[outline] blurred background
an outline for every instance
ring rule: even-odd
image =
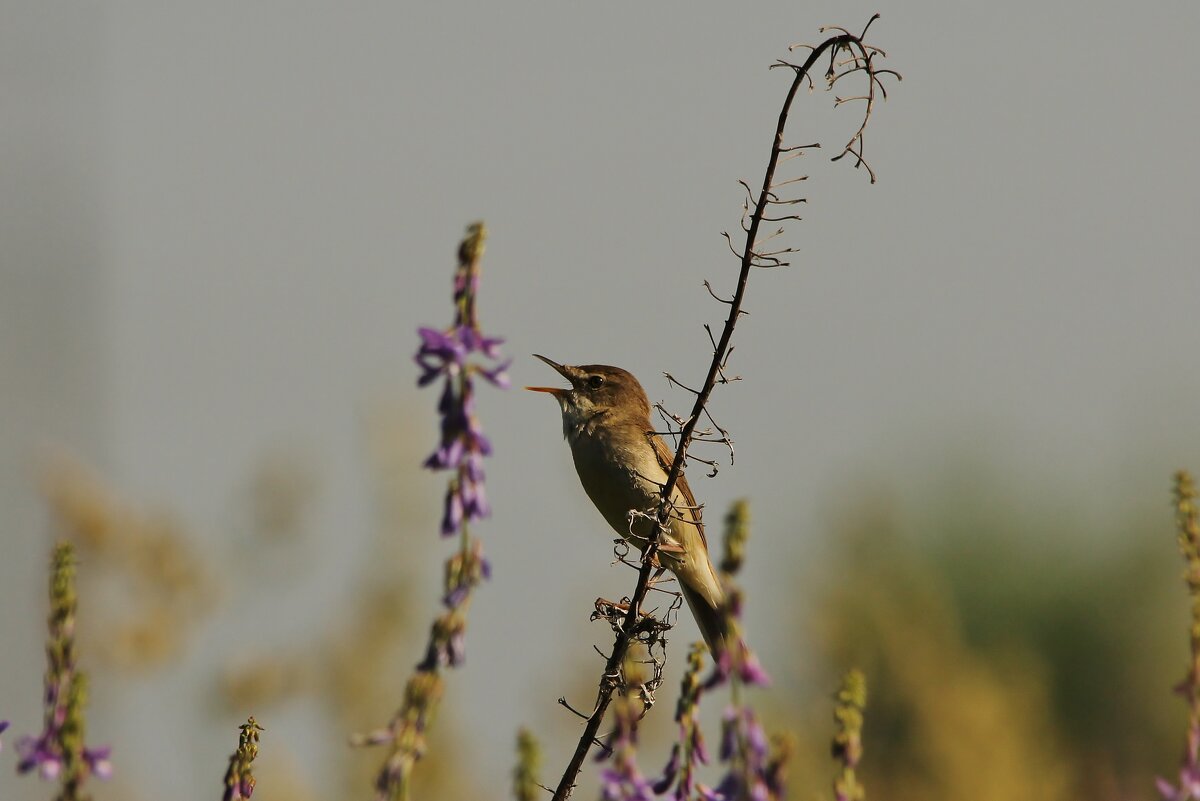
[[[660,373],[698,384],[710,355],[702,324],[723,319],[701,282],[727,294],[737,271],[719,232],[738,229],[741,178],[758,183],[788,75],[765,67],[829,23],[858,29],[879,10],[872,37],[904,77],[867,129],[866,152],[880,183],[822,151],[788,163],[810,200],[785,242],[801,249],[790,268],[754,273],[730,368],[745,380],[718,391],[712,408],[736,440],[736,464],[691,484],[716,521],[735,497],[753,506],[745,627],[776,682],[758,698],[771,727],[798,733],[794,798],[827,796],[831,695],[841,671],[860,664],[872,683],[862,775],[870,797],[894,799],[1150,799],[1154,774],[1173,774],[1183,742],[1184,706],[1169,690],[1185,670],[1188,616],[1168,503],[1172,470],[1200,464],[1197,404],[1199,162],[1189,150],[1200,119],[1189,55],[1200,24],[1198,4],[909,3],[409,4],[0,2],[0,717],[14,721],[0,756],[0,800],[43,799],[50,788],[14,775],[11,742],[40,728],[46,569],[56,536],[80,543],[80,659],[93,678],[89,740],[112,745],[117,778],[94,788],[96,799],[214,798],[240,722],[253,713],[264,726],[256,799],[365,798],[383,752],[349,752],[345,737],[388,720],[436,610],[445,544],[436,535],[444,477],[418,467],[436,440],[435,392],[415,388],[416,326],[449,324],[453,254],[467,222],[485,218],[491,231],[479,304],[484,329],[505,338],[515,386],[554,380],[532,351],[569,363],[614,363],[634,371],[654,398],[682,412],[689,402]],[[628,593],[634,577],[612,561],[610,534],[580,489],[549,398],[482,388],[478,411],[495,447],[487,482],[495,514],[478,530],[495,570],[471,610],[467,667],[452,674],[422,777],[425,798],[502,797],[521,723],[543,738],[547,783],[554,783],[578,731],[557,697],[590,704],[608,631],[586,621],[595,597]],[[799,98],[789,141],[839,147],[858,125],[857,111],[820,92]],[[647,723],[644,770],[662,765],[684,644],[697,634],[683,615],[662,703]]]

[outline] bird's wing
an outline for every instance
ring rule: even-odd
[[[696,501],[685,476],[680,472],[676,485],[682,494],[686,503],[690,508],[692,518],[699,533],[703,545],[707,550],[707,544],[702,519],[702,511]],[[654,434],[647,434],[661,468],[665,474],[669,474],[674,458],[674,454],[661,437]]]

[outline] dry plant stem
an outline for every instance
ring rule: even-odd
[[[1197,505],[1197,494],[1194,481],[1189,473],[1181,470],[1175,475],[1175,500],[1179,546],[1186,563],[1185,579],[1192,596],[1192,625],[1190,631],[1191,660],[1184,680],[1180,685],[1189,703],[1189,727],[1200,729],[1200,510]]]
[[[739,318],[751,269],[755,266],[757,237],[768,205],[775,197],[772,190],[776,169],[784,151],[784,135],[792,104],[798,90],[819,58],[829,49],[862,44],[861,36],[845,33],[827,39],[813,49],[803,64],[794,68],[795,74],[781,109],[762,184],[747,230],[744,251],[739,256],[740,268],[736,289],[728,304],[729,312],[701,389],[697,392],[692,410],[680,431],[675,457],[661,492],[656,525],[650,535],[629,607],[604,669],[595,706],[553,796],[553,801],[565,801],[570,797],[585,759],[593,744],[613,695],[619,684],[620,669],[637,631],[641,606],[646,596],[660,537],[671,515],[671,498],[682,471],[695,428],[706,409],[706,405],[723,367],[733,333]],[[868,79],[875,80],[869,70]]]

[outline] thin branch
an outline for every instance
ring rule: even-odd
[[[727,232],[722,232],[722,236],[726,239],[728,246],[733,255],[739,259],[744,258],[744,255],[733,248],[730,234]]]
[[[612,652],[607,661],[599,686],[595,710],[588,721],[554,794],[553,801],[565,801],[570,797],[580,770],[592,745],[613,695],[621,683],[621,668],[631,644],[646,632],[646,618],[641,617],[640,608],[647,595],[661,537],[676,510],[673,496],[681,475],[697,425],[723,369],[741,309],[752,268],[784,265],[776,258],[757,253],[758,233],[764,219],[766,207],[773,199],[772,190],[794,181],[775,182],[775,172],[784,151],[784,134],[795,95],[806,80],[811,84],[810,71],[818,59],[828,50],[833,60],[841,49],[852,52],[856,49],[866,65],[873,99],[876,81],[871,60],[878,51],[863,44],[861,35],[856,36],[841,28],[833,28],[841,32],[813,48],[802,65],[785,64],[794,70],[794,76],[779,114],[776,129],[762,183],[746,233],[745,246],[740,254],[733,246],[730,234],[723,232],[730,249],[741,263],[736,288],[728,303],[729,313],[715,348],[704,382],[696,395],[691,413],[682,421],[674,459],[662,489],[655,523],[643,552],[637,583],[623,618],[609,618],[616,635]],[[857,166],[866,166],[861,154],[862,136],[873,108],[873,100],[868,101],[862,124],[837,159],[853,151]],[[863,34],[875,19],[876,15],[868,21]],[[857,142],[859,150],[851,151]]]
[[[699,390],[694,389],[684,384],[677,379],[670,373],[664,371],[663,375],[669,382],[694,395],[699,395]]]
[[[567,701],[565,697],[559,697],[558,703],[565,708],[580,718],[586,720],[590,719],[590,715],[582,713],[576,709]]]
[[[795,178],[784,181],[774,184],[770,188],[772,189],[787,185],[804,181],[808,179],[808,176],[800,176]]]
[[[733,302],[731,300],[722,298],[716,294],[708,280],[704,280],[703,285],[712,297],[719,302],[727,305]]]

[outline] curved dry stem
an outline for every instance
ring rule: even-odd
[[[729,299],[720,298],[706,283],[709,292],[729,309],[720,337],[716,340],[707,374],[699,390],[688,388],[696,397],[690,414],[681,421],[675,457],[661,490],[655,525],[643,553],[636,588],[618,616],[615,604],[600,615],[610,621],[616,634],[613,649],[606,662],[593,711],[553,795],[553,801],[565,801],[571,796],[578,774],[594,742],[613,694],[622,685],[621,669],[631,644],[646,637],[649,617],[640,610],[648,592],[660,539],[673,513],[671,498],[682,473],[700,418],[707,415],[707,403],[716,384],[723,379],[734,330],[743,313],[741,309],[752,268],[784,266],[788,264],[769,254],[758,252],[759,229],[768,218],[765,213],[768,205],[779,201],[772,190],[804,178],[775,183],[775,174],[783,154],[799,149],[784,146],[784,135],[795,96],[806,80],[812,87],[811,70],[823,53],[830,53],[827,81],[836,76],[835,61],[840,50],[850,53],[850,62],[867,74],[869,87],[866,107],[860,127],[833,161],[853,153],[856,167],[865,165],[873,184],[876,176],[862,156],[863,135],[873,111],[876,88],[880,85],[872,59],[883,52],[863,42],[863,36],[879,15],[872,16],[858,36],[841,27],[827,28],[840,32],[812,48],[802,65],[779,61],[774,66],[787,66],[795,73],[781,109],[761,187],[754,202],[748,225],[744,226],[745,244],[740,253],[733,245],[729,233],[722,232],[740,265],[735,291]],[[728,434],[709,417],[732,450]],[[655,628],[651,636],[660,636],[665,629]],[[754,197],[749,187],[743,182],[749,200]]]

